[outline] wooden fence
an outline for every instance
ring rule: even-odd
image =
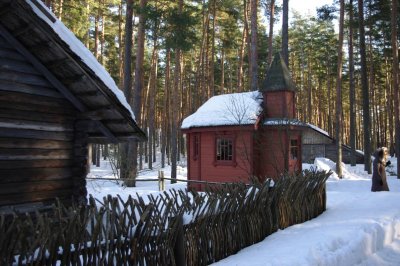
[[[256,182],[250,186],[243,184],[232,184],[208,187],[207,191],[203,193],[185,190],[168,190],[157,196],[149,195],[144,198],[137,195],[126,200],[109,196],[99,202],[91,197],[87,206],[72,206],[67,208],[59,204],[46,213],[0,215],[0,265],[54,265],[58,263],[68,265],[206,265],[234,254],[241,249],[260,241],[278,229],[283,229],[293,224],[304,222],[317,216],[325,210],[326,199],[325,190],[325,182],[330,173],[311,170],[295,176],[284,176],[272,186],[270,180],[262,184]]]

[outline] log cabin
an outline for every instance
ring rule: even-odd
[[[123,94],[118,88],[112,78],[91,53],[39,0],[0,0],[0,210],[7,210],[11,206],[20,210],[27,208],[45,206],[54,202],[56,197],[65,202],[71,202],[72,198],[76,201],[85,203],[87,194],[85,178],[87,173],[88,143],[116,143],[133,140],[140,141],[145,140],[146,136],[136,123],[132,111]]]
[[[309,124],[309,126],[303,130],[302,148],[302,161],[305,163],[313,163],[316,157],[320,157],[327,158],[335,162],[337,161],[336,143],[335,139],[330,136],[327,132],[313,125]],[[342,144],[342,162],[349,164],[351,163],[351,149],[348,145]],[[362,151],[357,150],[355,154],[356,164],[364,164],[364,155]]]
[[[213,182],[240,182],[249,183],[251,177],[256,177],[261,181],[268,177],[275,180],[285,172],[292,173],[302,170],[302,163],[306,154],[306,160],[310,161],[319,156],[325,157],[329,148],[334,147],[334,139],[330,137],[328,133],[313,125],[299,121],[296,117],[295,99],[296,87],[292,80],[286,65],[278,52],[271,64],[261,88],[257,91],[219,95],[211,98],[194,113],[183,120],[181,130],[186,134],[188,175],[189,180]],[[199,185],[191,185],[191,187],[202,190],[205,186]],[[323,147],[323,153],[315,147]]]

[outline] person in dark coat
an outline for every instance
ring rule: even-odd
[[[373,162],[373,167],[372,184],[371,191],[375,192],[380,191],[389,191],[386,174],[386,169],[385,171],[386,165],[390,165],[390,161],[386,162],[388,152],[387,148],[383,147],[382,148],[378,148],[374,154],[375,158]]]

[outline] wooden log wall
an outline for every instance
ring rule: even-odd
[[[305,163],[313,163],[316,157],[324,157],[328,158],[336,163],[337,157],[335,140],[328,137],[311,129],[308,129],[303,132],[303,138],[302,142],[303,146],[302,157],[302,161]],[[343,145],[342,147],[343,163],[350,163],[351,150],[349,146]],[[361,164],[364,161],[362,153],[356,153],[356,162]]]
[[[4,39],[0,36],[0,206],[42,201],[46,202],[57,197],[64,200],[71,197],[74,186],[78,183],[72,178],[77,172],[81,178],[83,174],[83,168],[76,170],[77,161],[73,158],[78,153],[84,155],[78,158],[83,162],[84,158],[86,140],[78,141],[73,139],[84,137],[81,133],[74,133],[76,110],[36,69]]]

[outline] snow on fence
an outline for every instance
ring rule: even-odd
[[[278,229],[283,229],[291,225],[312,219],[324,211],[326,202],[325,182],[331,173],[308,170],[295,176],[284,176],[272,186],[269,180],[262,184],[256,182],[250,186],[243,184],[232,184],[209,187],[205,193],[198,193],[194,191],[173,190],[165,191],[157,197],[148,194],[147,198],[138,197],[130,197],[125,202],[120,198],[108,197],[97,203],[92,197],[87,206],[74,206],[66,208],[59,203],[46,213],[0,215],[0,265],[83,265],[206,265],[236,253],[241,249],[260,241]]]

